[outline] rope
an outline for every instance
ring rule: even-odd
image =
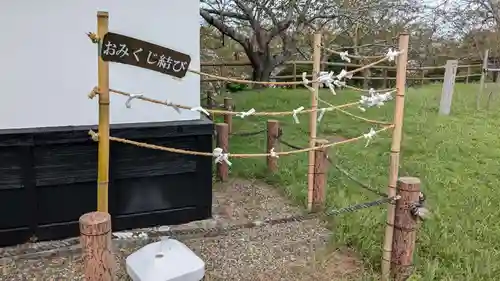
[[[220,80],[222,81],[238,83],[243,84],[248,84],[269,85],[299,85],[304,83],[297,81],[292,81],[288,82],[284,81],[256,81],[250,80],[240,79],[229,77],[225,77],[207,73],[195,70],[189,69],[188,71],[192,73]]]
[[[385,55],[369,56],[363,56],[346,54],[342,52],[337,51],[323,46],[319,46],[323,49],[330,53],[340,55],[344,55],[350,58],[357,59],[377,59],[385,57]]]
[[[283,152],[268,153],[246,154],[229,154],[227,155],[236,158],[268,157],[282,156],[296,154],[316,150],[325,147],[331,147],[343,144],[349,143],[366,138],[365,135],[362,135],[357,137],[345,140],[338,142],[328,143],[323,145],[311,147],[289,151]],[[122,138],[112,137],[110,135],[109,140],[122,143],[133,145],[140,147],[157,150],[165,151],[175,153],[190,155],[214,157],[214,153],[207,152],[193,151],[168,147],[161,146],[140,142],[130,140]],[[99,141],[98,134],[90,129],[89,134],[94,141]],[[382,128],[374,132],[379,133],[385,131],[394,127],[394,125],[390,125]]]
[[[188,110],[193,110],[197,107],[192,107],[183,105],[175,104],[168,102],[154,99],[143,96],[136,96],[133,94],[118,90],[114,89],[109,89],[110,92],[129,97],[133,96],[136,100],[137,99],[153,103],[158,104],[169,106],[176,108],[180,108]],[[258,116],[279,116],[294,115],[313,112],[323,110],[320,108],[315,109],[304,109],[300,111],[292,110],[293,111],[275,112],[256,112],[251,115]],[[208,113],[224,115],[240,115],[240,112],[225,110],[207,109],[203,109]],[[358,105],[360,102],[353,102],[336,106],[334,108],[343,108]],[[89,98],[93,98],[98,92],[95,87],[93,91],[89,94]]]
[[[363,70],[370,68],[389,59],[389,57],[384,57],[376,61],[358,68],[347,72],[348,75],[354,74],[362,71]]]
[[[335,108],[335,110],[339,111],[347,115],[352,117],[369,123],[383,125],[391,125],[392,123],[384,121],[382,121],[374,120],[359,116],[344,110],[339,108]],[[325,101],[318,97],[318,101],[322,102],[330,106],[332,105],[329,102]]]
[[[343,85],[341,86],[355,91],[362,92],[370,92],[370,90],[368,89],[364,89],[348,85]],[[388,88],[384,89],[377,89],[377,91],[391,91],[397,89],[395,88]]]

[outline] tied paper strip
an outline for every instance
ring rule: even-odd
[[[177,105],[173,104],[172,102],[167,99],[165,102],[167,106],[169,106],[173,108],[174,108],[175,111],[180,114],[180,110],[178,106],[177,108]]]
[[[365,145],[366,148],[370,143],[375,135],[376,135],[376,132],[372,127],[369,132],[365,134],[363,134],[363,136],[367,141]]]
[[[131,101],[134,99],[138,98],[142,98],[144,96],[141,94],[130,94],[125,104],[126,107],[130,109],[131,107]]]
[[[271,148],[270,152],[270,156],[274,158],[279,158],[279,154],[278,156],[277,153],[276,153],[274,148],[275,147]]]
[[[395,90],[381,94],[380,93],[376,93],[374,89],[370,89],[369,92],[369,96],[362,96],[359,102],[360,104],[359,108],[364,112],[367,108],[375,106],[380,107],[384,105],[386,101],[388,101],[392,100],[392,95],[395,91]]]
[[[302,106],[298,108],[293,110],[292,112],[293,112],[292,118],[293,117],[295,123],[298,124],[301,122],[299,120],[297,114],[303,110],[304,110],[304,107]]]
[[[328,111],[333,111],[333,108],[329,107],[330,108],[322,108],[320,109],[320,113],[317,119],[318,123],[320,123],[324,116],[327,110]]]
[[[328,86],[333,95],[337,95],[336,94],[333,83],[335,83],[335,81],[333,77],[333,71],[329,72],[320,72],[320,74],[318,78],[318,82],[324,84]]]
[[[353,75],[353,73],[349,72],[348,72],[344,69],[340,70],[342,71],[335,77],[339,80],[341,80],[345,78],[348,79],[352,79]]]
[[[246,112],[241,112],[236,114],[236,116],[241,117],[242,119],[248,116],[252,115],[257,111],[253,108],[251,109]]]
[[[386,55],[386,56],[388,59],[388,61],[394,61],[397,56],[401,53],[403,52],[401,51],[395,51],[391,48],[390,47]]]
[[[349,64],[351,61],[350,57],[349,59],[348,51],[343,51],[345,52],[339,52],[339,55],[341,59],[348,62]]]
[[[229,153],[224,153],[222,148],[215,148],[213,151],[213,157],[215,157],[215,164],[224,162],[228,165],[231,166],[232,164],[229,160]]]
[[[210,116],[209,112],[203,108],[199,106],[198,107],[194,107],[189,110],[193,111],[197,111],[204,114],[208,116]]]

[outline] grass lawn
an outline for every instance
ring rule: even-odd
[[[437,116],[442,85],[432,85],[417,89],[409,88],[406,93],[404,132],[401,159],[400,176],[406,175],[420,177],[432,216],[430,220],[424,222],[418,234],[416,260],[416,271],[411,280],[498,280],[500,273],[500,199],[497,189],[500,185],[500,104],[494,101],[489,112],[475,110],[475,95],[478,90],[478,85],[457,84],[453,100],[452,115],[445,117]],[[333,240],[340,245],[346,245],[355,249],[375,272],[379,271],[386,213],[384,208],[378,207],[340,216],[334,219]],[[330,154],[338,164],[363,181],[385,193],[388,180],[388,171],[391,131],[386,131],[377,136],[366,149],[364,141],[340,146],[330,149]],[[233,165],[231,169],[232,176],[262,179],[282,188],[287,195],[305,205],[307,194],[307,153],[279,158],[279,174],[268,175],[264,158],[232,159]],[[270,89],[258,92],[241,92],[232,95],[238,110],[247,110],[253,107],[258,111],[286,111],[302,106],[309,108],[309,92],[302,90]],[[341,207],[374,199],[378,197],[362,188],[331,166],[328,176],[327,202],[330,207]],[[319,125],[318,137],[339,135],[348,138],[367,133],[372,125],[337,112],[328,112]],[[298,146],[307,146],[308,114],[300,116],[300,124],[294,124],[291,116],[277,118],[283,125],[283,139]],[[250,137],[232,136],[230,142],[230,153],[260,153],[266,150],[265,134]],[[233,128],[235,132],[253,131],[265,128],[267,118],[247,117],[243,120],[235,116]],[[356,108],[349,109],[352,113],[379,120],[392,120],[393,106],[391,102],[380,108],[372,108],[363,114]],[[334,104],[341,104],[359,100],[359,93],[344,90],[334,97],[326,90],[319,95]],[[281,150],[290,150],[282,145]]]

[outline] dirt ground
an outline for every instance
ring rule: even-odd
[[[356,255],[350,251],[334,249],[328,245],[329,233],[322,222],[315,220],[306,221],[233,231],[227,235],[211,238],[189,238],[177,237],[201,257],[206,263],[206,280],[214,281],[225,280],[252,281],[305,280],[324,281],[339,280],[359,280],[363,272],[363,267]],[[212,226],[216,224],[230,225],[239,222],[251,220],[262,220],[268,218],[278,218],[300,213],[300,209],[291,204],[273,188],[263,183],[234,179],[228,183],[216,185],[214,193],[213,219],[171,227],[175,229],[186,229]],[[0,281],[43,280],[83,280],[81,256],[78,249],[69,253],[27,258],[19,260],[4,259],[0,264]],[[129,280],[125,271],[124,263],[127,256],[147,243],[143,240],[133,239],[114,239],[118,267],[117,280]],[[148,229],[142,230],[147,233]]]

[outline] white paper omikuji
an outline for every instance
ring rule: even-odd
[[[205,274],[205,263],[192,251],[184,244],[174,239],[165,238],[161,241],[149,244],[138,250],[127,257],[126,262],[126,271],[133,281],[198,281],[202,280]]]

